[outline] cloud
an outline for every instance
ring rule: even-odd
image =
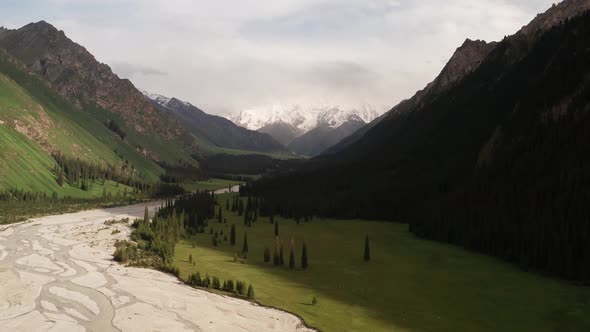
[[[401,0],[215,0],[6,0],[0,2],[0,25],[14,27],[43,19],[55,25],[75,41],[83,45],[101,61],[111,65],[119,75],[130,78],[138,88],[178,97],[200,106],[208,112],[220,114],[270,103],[333,103],[341,105],[371,103],[388,108],[422,88],[438,74],[454,51],[466,38],[496,40],[514,32],[552,4],[553,0],[425,0],[421,1]]]
[[[116,61],[111,64],[112,70],[122,77],[127,78],[135,77],[139,75],[146,76],[166,76],[166,73],[156,68],[151,68],[151,67],[132,64],[121,62]]]

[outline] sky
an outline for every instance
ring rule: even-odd
[[[244,109],[261,108],[274,104],[293,105],[373,106],[384,111],[412,95],[436,77],[455,50],[466,38],[493,41],[514,33],[541,12],[545,11],[556,0],[247,0],[0,0],[0,27],[17,28],[31,22],[45,20],[66,33],[68,37],[87,48],[98,60],[107,64],[121,77],[128,78],[140,89],[186,100],[212,114],[228,115]]]

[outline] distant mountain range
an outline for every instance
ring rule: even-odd
[[[209,115],[197,107],[187,102],[178,99],[150,93],[144,91],[143,93],[150,102],[164,114],[182,124],[190,133],[196,137],[201,144],[205,144],[216,147],[249,151],[276,153],[282,153],[286,152],[286,148],[269,135],[240,127],[229,120],[219,116]]]
[[[380,112],[373,107],[366,105],[362,107],[350,108],[321,106],[310,107],[273,105],[268,107],[244,110],[230,117],[233,122],[243,127],[268,134],[297,154],[311,156],[319,154],[353,133],[379,116]]]

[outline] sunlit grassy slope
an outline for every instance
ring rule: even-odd
[[[280,238],[285,247],[285,260],[288,260],[288,244],[292,236],[295,240],[297,269],[292,271],[287,267],[276,267],[262,261],[264,248],[269,247],[273,251],[274,227],[263,217],[251,228],[243,227],[243,218],[224,210],[229,225],[220,225],[210,220],[210,227],[229,236],[231,224],[237,225],[237,243],[234,248],[226,242],[214,248],[209,232],[197,236],[195,249],[190,241],[177,244],[174,263],[180,268],[183,279],[195,271],[225,279],[241,280],[254,285],[257,301],[296,313],[304,318],[307,323],[327,331],[549,331],[590,331],[590,289],[524,272],[517,267],[488,257],[468,252],[459,248],[415,238],[407,229],[406,225],[365,221],[317,220],[297,225],[295,221],[278,218]],[[241,251],[243,236],[248,231],[249,257],[245,264],[234,263],[234,253]],[[300,270],[301,244],[305,240],[308,247],[310,266],[307,271]],[[372,260],[368,263],[363,261],[364,238],[367,233],[370,237]],[[190,253],[196,261],[194,266],[187,261]],[[318,300],[317,306],[310,305],[314,295]],[[220,196],[221,204],[225,210],[225,196]]]
[[[142,176],[149,180],[157,180],[163,169],[141,153],[141,146],[148,146],[155,150],[150,144],[157,146],[158,155],[172,163],[180,161],[191,161],[190,156],[172,143],[160,142],[147,142],[145,138],[139,138],[132,134],[130,130],[125,130],[130,134],[124,141],[104,125],[105,120],[116,116],[108,116],[107,112],[98,108],[88,105],[81,110],[76,109],[38,78],[23,71],[0,52],[0,74],[2,78],[2,87],[0,105],[0,119],[22,121],[29,124],[32,122],[39,127],[46,129],[48,141],[65,154],[90,161],[107,162],[114,164],[128,160],[138,169]],[[114,119],[121,123],[121,119]]]
[[[55,180],[55,175],[51,171],[54,166],[53,160],[44,146],[57,148],[67,155],[98,163],[109,163],[114,165],[123,162],[112,149],[62,113],[55,110],[52,106],[46,107],[41,106],[26,90],[4,75],[0,74],[0,189],[16,188],[26,190],[50,193],[55,192],[59,195],[83,198],[89,198],[101,196],[104,188],[101,184],[93,184],[90,190],[84,191],[66,184],[62,187],[58,186]],[[106,182],[107,192],[124,191],[124,186],[115,187],[115,183]],[[13,127],[20,128],[17,132]]]

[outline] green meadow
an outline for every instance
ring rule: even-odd
[[[242,217],[225,210],[225,201],[232,195],[217,196],[228,224],[219,224],[211,219],[209,226],[215,232],[221,232],[229,238],[231,225],[237,224],[236,246],[231,246],[227,241],[213,247],[210,230],[176,246],[175,265],[180,268],[182,279],[195,272],[226,280],[240,280],[253,285],[257,302],[292,312],[302,317],[308,325],[327,331],[567,331],[590,331],[590,288],[577,286],[561,281],[522,271],[518,267],[489,257],[468,252],[460,248],[415,238],[403,224],[354,220],[313,220],[308,223],[276,218],[279,224],[279,237],[284,247],[285,266],[273,267],[274,227],[267,218],[261,218],[251,227],[244,226]],[[242,263],[234,261],[234,255],[241,252],[245,231],[248,235],[249,257]],[[302,241],[307,243],[309,268],[303,271],[300,266]],[[294,238],[296,269],[291,271],[288,266],[290,238]],[[369,234],[372,260],[364,263],[363,257],[365,237]],[[263,253],[267,246],[271,251],[271,263],[264,263]],[[195,259],[195,265],[188,263],[189,254]],[[312,305],[313,297],[317,297],[317,305]]]

